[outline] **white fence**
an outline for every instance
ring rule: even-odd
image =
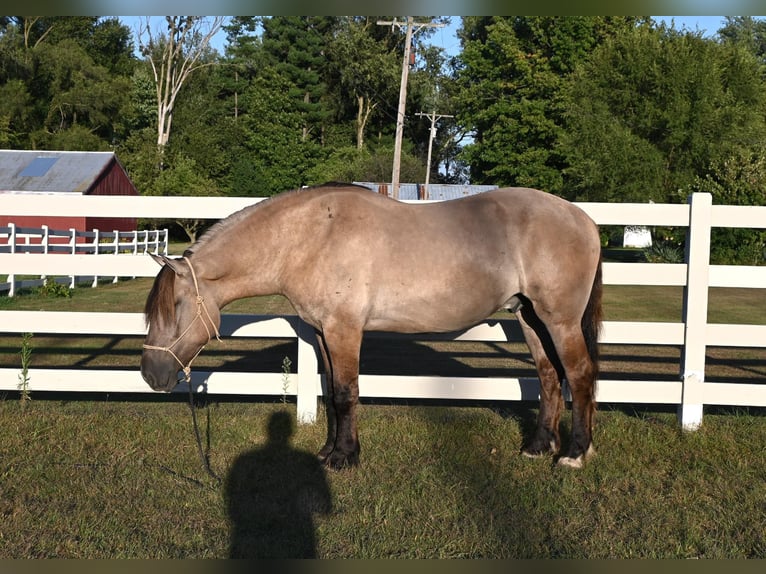
[[[684,428],[695,428],[702,420],[703,405],[766,406],[766,383],[717,382],[705,380],[705,347],[720,346],[766,348],[766,325],[707,324],[708,287],[766,288],[766,267],[709,266],[710,227],[766,228],[766,206],[752,207],[712,206],[710,194],[694,194],[687,205],[580,203],[600,225],[688,226],[686,264],[604,263],[604,283],[614,285],[667,285],[684,287],[684,308],[682,322],[605,322],[601,343],[663,345],[683,348],[678,378],[663,381],[599,380],[597,400],[602,403],[638,403],[679,405],[679,419]],[[299,421],[313,422],[322,388],[312,331],[295,317],[264,317],[245,315],[224,315],[221,332],[225,336],[298,338],[297,372],[287,376],[287,390],[283,373],[193,372],[192,384],[214,394],[296,395]],[[15,215],[87,215],[99,217],[221,218],[258,200],[250,198],[76,197],[59,201],[47,197],[43,203],[30,197],[0,195],[0,212]],[[534,378],[468,378],[420,376],[410,377],[362,374],[359,383],[362,397],[512,400],[538,398],[538,381]],[[0,311],[1,332],[143,335],[146,331],[141,313],[92,313]],[[155,276],[159,267],[149,258],[101,254],[60,257],[42,254],[0,254],[0,270],[12,274]],[[139,375],[137,355],[135,368],[126,370],[64,369],[29,369],[30,391],[152,392]],[[454,336],[456,340],[507,341],[514,319],[489,321]],[[0,369],[0,389],[17,389],[19,369]]]
[[[149,253],[168,254],[168,230],[103,231],[96,229],[89,231],[79,231],[73,228],[66,230],[50,229],[46,224],[39,227],[20,227],[11,222],[6,227],[0,227],[0,253],[17,254],[26,253],[53,254],[116,254],[129,254],[136,255]],[[7,291],[9,296],[14,296],[17,288],[40,286],[47,278],[43,275],[38,279],[17,280],[14,273],[10,273],[5,283],[0,283],[0,292]],[[98,286],[99,275],[85,277],[72,274],[67,281],[70,288],[83,281],[90,282],[94,288]],[[118,276],[113,276],[113,282],[117,282]]]

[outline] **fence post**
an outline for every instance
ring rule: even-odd
[[[689,196],[690,216],[686,245],[687,276],[683,302],[684,344],[682,355],[682,397],[678,412],[679,421],[685,430],[695,430],[701,425],[703,415],[706,339],[711,232],[712,195],[708,193],[694,193]]]
[[[120,239],[119,237],[119,233],[118,229],[113,231],[114,235],[114,254],[117,255],[119,254],[119,243]],[[119,278],[118,276],[114,276],[112,283],[114,284],[118,283]]]
[[[48,224],[44,224],[41,226],[42,232],[41,242],[43,246],[41,251],[45,254],[48,254],[50,250],[50,230]]]
[[[48,224],[42,224],[41,228],[43,232],[41,240],[41,244],[43,245],[42,250],[43,254],[49,254],[50,248],[50,232]],[[47,278],[46,274],[41,274],[40,278],[44,283]]]
[[[71,254],[74,255],[76,254],[76,228],[70,228],[71,236]],[[74,289],[76,286],[76,279],[75,275],[71,275],[70,286],[69,284],[70,289]]]
[[[98,255],[100,251],[99,249],[100,239],[100,233],[99,229],[95,228],[93,229],[94,235],[93,239],[94,243],[94,255]],[[94,288],[98,287],[98,275],[94,275],[92,286]]]
[[[10,228],[8,241],[10,245],[10,253],[15,254],[16,252],[16,225],[10,221],[7,226]],[[9,274],[7,279],[9,283],[9,291],[8,296],[11,297],[15,296],[15,275]]]
[[[138,255],[138,231],[134,229],[133,234],[133,255]],[[137,278],[134,276],[132,276],[132,280],[133,279]]]
[[[316,422],[317,410],[317,390],[316,382],[318,373],[317,344],[314,329],[303,321],[296,318],[297,323],[296,330],[298,336],[297,387],[296,400],[297,420],[299,424],[308,424]]]

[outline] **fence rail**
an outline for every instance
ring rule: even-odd
[[[83,254],[129,254],[134,255],[150,253],[168,253],[168,229],[133,231],[103,231],[96,229],[89,231],[82,231],[71,228],[67,230],[50,229],[46,224],[39,227],[20,227],[11,222],[0,228],[0,254],[66,254],[70,255]],[[41,275],[39,279],[16,280],[15,274],[9,274],[6,283],[0,283],[0,292],[7,291],[9,296],[14,296],[17,288],[40,286],[46,281],[46,275]],[[58,278],[53,280],[66,283],[73,289],[77,283],[88,282],[94,287],[98,286],[99,275],[81,276],[70,274],[68,279]],[[113,276],[113,282],[118,282],[118,276]]]
[[[709,265],[711,227],[766,228],[766,207],[713,206],[710,194],[693,194],[686,205],[579,203],[600,225],[631,225],[688,227],[686,257],[683,264],[604,263],[604,283],[614,285],[671,285],[684,287],[684,310],[681,322],[606,321],[601,339],[604,344],[669,345],[683,348],[678,377],[670,380],[599,380],[597,400],[603,403],[641,403],[678,405],[680,424],[690,429],[700,425],[704,405],[766,406],[766,383],[727,383],[705,380],[705,351],[707,346],[736,346],[766,348],[766,325],[707,324],[708,287],[732,287],[766,289],[766,267]],[[298,347],[297,371],[286,377],[281,373],[206,372],[194,371],[191,384],[215,394],[296,395],[299,421],[308,423],[316,418],[317,399],[323,392],[323,377],[319,375],[313,332],[297,318],[223,314],[221,333],[229,336],[296,339]],[[42,204],[29,198],[9,201],[0,195],[0,211],[14,215],[66,215],[69,211],[96,217],[221,218],[258,200],[250,198],[142,198],[92,197],[67,198],[67,202]],[[362,375],[359,382],[362,397],[510,400],[535,399],[540,395],[537,378]],[[159,269],[149,257],[126,257],[112,254],[56,256],[41,254],[0,254],[0,270],[17,274],[136,276],[153,277]],[[136,313],[87,313],[0,311],[3,332],[145,335],[143,317]],[[32,391],[152,392],[141,378],[136,360],[136,369],[29,369]],[[466,331],[437,337],[475,341],[522,341],[516,321],[510,320],[489,320]],[[0,389],[17,389],[19,369],[0,369]],[[392,337],[373,332],[370,337]],[[418,335],[420,341],[431,337]]]

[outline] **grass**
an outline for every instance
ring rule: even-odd
[[[394,558],[766,558],[766,418],[764,409],[706,409],[703,427],[692,434],[679,431],[675,413],[663,407],[600,407],[594,438],[599,454],[581,471],[554,468],[551,459],[528,460],[517,453],[534,424],[537,403],[483,403],[451,405],[367,400],[360,408],[361,467],[330,473],[317,467],[313,455],[325,439],[323,410],[316,425],[285,426],[285,416],[294,425],[294,406],[281,400],[217,399],[198,415],[210,441],[212,467],[227,479],[219,486],[206,476],[198,457],[184,396],[123,397],[34,394],[24,405],[12,391],[0,402],[3,438],[0,442],[0,558],[224,558],[232,555],[257,557]],[[393,341],[365,341],[362,367],[368,372],[457,374],[535,373],[524,345]],[[141,338],[34,335],[31,365],[137,366]],[[50,299],[32,295],[0,300],[0,309],[27,309],[140,311],[151,282],[141,279],[76,290],[70,299]],[[606,287],[605,310],[607,320],[681,320],[681,289]],[[285,357],[295,360],[292,342],[231,339],[212,344],[198,360],[200,367],[282,370]],[[604,346],[604,377],[677,377],[679,350],[672,347]],[[715,380],[765,381],[766,351],[750,349],[708,349],[708,365]],[[711,290],[711,320],[766,322],[762,295],[754,290]],[[283,297],[238,301],[227,312],[291,313]],[[0,338],[0,365],[20,368],[21,334]],[[570,419],[564,418],[565,441]]]
[[[595,436],[600,452],[582,472],[553,468],[550,459],[528,460],[517,451],[534,418],[534,408],[524,404],[461,406],[362,405],[360,412],[363,464],[358,468],[328,473],[317,467],[312,455],[323,440],[324,423],[297,427],[280,441],[268,437],[267,424],[294,409],[278,403],[223,402],[210,405],[211,465],[226,476],[220,487],[204,475],[191,435],[186,404],[169,400],[155,402],[33,401],[23,413],[17,401],[0,401],[4,432],[0,470],[0,558],[222,558],[238,547],[240,555],[255,557],[313,556],[328,558],[766,558],[766,494],[763,485],[766,480],[766,417],[742,411],[707,415],[702,430],[689,435],[679,431],[673,414],[630,409],[601,411]]]

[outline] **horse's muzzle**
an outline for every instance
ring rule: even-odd
[[[162,359],[154,359],[150,354],[144,353],[141,359],[141,374],[144,380],[153,390],[169,392],[177,385],[179,380],[178,375],[179,369],[174,360],[172,364]]]

